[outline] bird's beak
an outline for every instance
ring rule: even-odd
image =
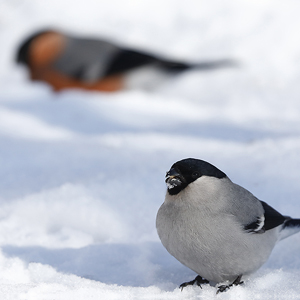
[[[166,180],[170,178],[178,177],[181,175],[173,168],[171,168],[166,174]]]
[[[165,181],[167,185],[168,189],[171,189],[182,184],[183,180],[182,176],[176,169],[172,168],[166,173],[166,177]]]

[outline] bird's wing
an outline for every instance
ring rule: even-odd
[[[263,205],[264,212],[261,216],[257,216],[255,220],[252,222],[244,226],[244,230],[250,233],[263,233],[268,230],[272,229],[282,224],[290,218],[282,215],[266,203],[262,201],[259,202]]]
[[[264,216],[265,214],[265,222],[264,226],[265,230],[269,230],[274,228],[278,226],[283,224],[285,221],[289,219],[290,218],[282,215],[266,203],[262,201],[261,200],[261,204],[262,204],[265,211]]]

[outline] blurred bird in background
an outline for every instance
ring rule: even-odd
[[[26,66],[29,70],[31,80],[36,81],[44,81],[51,85],[54,91],[58,91],[68,88],[78,88],[108,92],[113,92],[126,88],[126,78],[133,71],[146,66],[154,68],[168,74],[177,74],[192,68],[196,68],[200,70],[211,70],[231,66],[235,64],[231,59],[223,59],[212,61],[207,61],[193,64],[165,59],[149,53],[123,47],[109,41],[102,39],[98,39],[75,37],[52,29],[50,30],[43,30],[35,33],[25,39],[18,48],[16,59],[17,62]]]

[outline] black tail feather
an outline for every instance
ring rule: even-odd
[[[164,59],[148,53],[139,52],[134,50],[126,49],[121,49],[117,56],[111,63],[105,74],[107,76],[116,74],[124,72],[143,66],[154,64],[169,72],[181,72],[190,69],[194,69],[206,71],[220,68],[233,67],[239,66],[236,61],[229,59],[223,59],[199,62],[200,63],[187,63],[183,62]]]
[[[238,63],[232,60],[228,59],[220,59],[222,60],[206,61],[192,64],[178,62],[174,61],[168,61],[160,60],[159,63],[162,67],[168,71],[180,72],[189,69],[193,69],[207,71],[222,68],[230,67],[234,67],[238,66]]]
[[[300,219],[297,219],[287,218],[283,225],[282,230],[281,230],[279,239],[281,240],[284,239],[289,236],[294,234],[298,232],[300,232]]]
[[[300,219],[290,219],[288,220],[284,223],[284,228],[288,228],[299,227],[300,230]]]

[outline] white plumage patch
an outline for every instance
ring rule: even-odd
[[[263,215],[259,218],[258,219],[258,226],[255,230],[254,228],[254,232],[259,232],[264,227],[265,221],[265,216]]]

